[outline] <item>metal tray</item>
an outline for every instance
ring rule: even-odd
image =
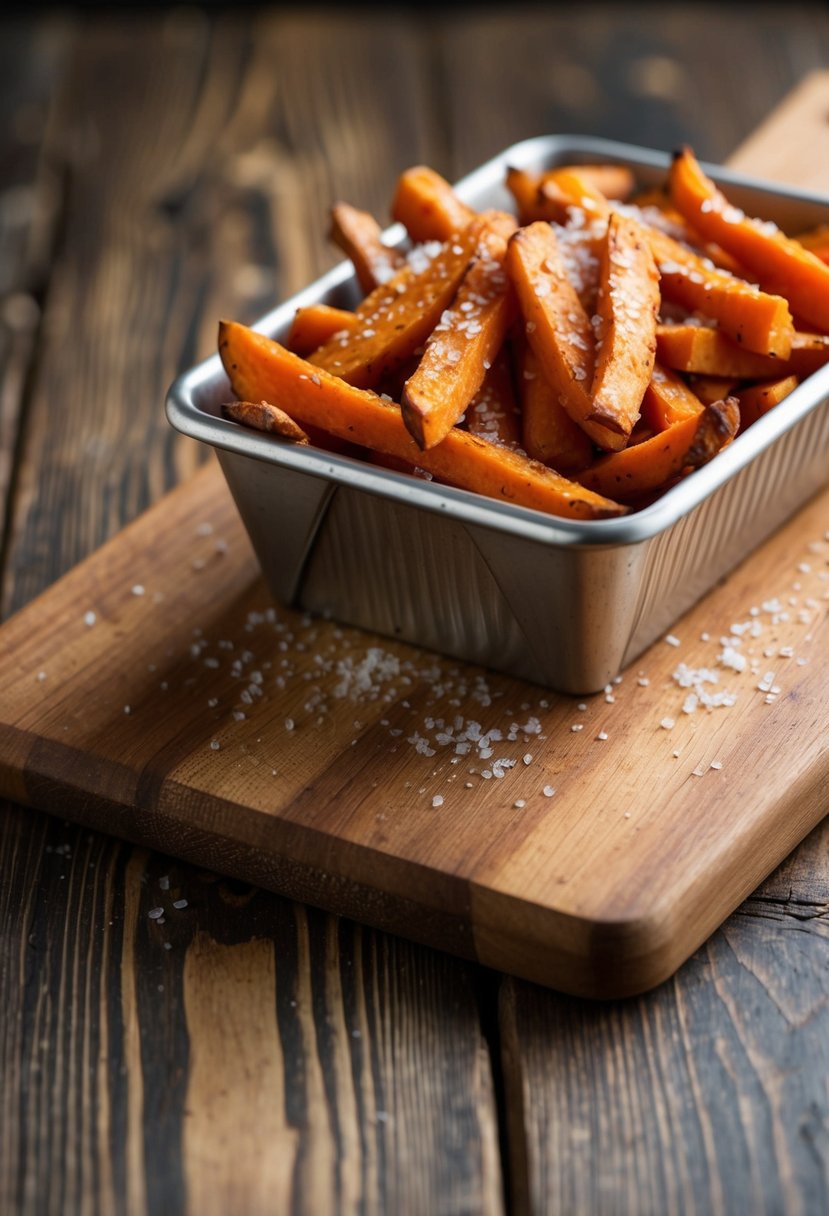
[[[167,416],[175,429],[213,446],[261,564],[268,587],[277,600],[574,694],[598,691],[827,481],[829,464],[829,366],[817,372],[709,464],[693,473],[649,506],[621,519],[581,522],[559,519],[456,489],[436,485],[317,449],[284,444],[220,418],[220,405],[232,395],[218,355],[178,377],[167,394]],[[592,138],[551,135],[512,146],[456,184],[459,195],[476,208],[511,206],[503,181],[506,165],[539,170],[563,163],[618,162],[632,166],[643,188],[662,182],[671,157],[651,150]],[[704,166],[736,204],[793,232],[829,222],[829,201],[796,190],[782,189],[712,166]],[[343,263],[261,319],[254,327],[277,339],[285,336],[296,309],[318,301],[352,308],[360,298],[350,263]],[[401,243],[405,235],[399,225],[387,230],[387,240]]]

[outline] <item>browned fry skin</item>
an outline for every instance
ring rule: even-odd
[[[430,337],[417,369],[405,384],[401,400],[403,417],[409,431],[423,449],[431,448],[441,441],[462,416],[482,384],[487,370],[503,345],[514,311],[513,293],[503,265],[508,239],[516,227],[512,218],[502,213],[494,213],[483,227],[474,257],[450,306],[442,314]]]
[[[257,430],[271,434],[300,445],[309,445],[309,438],[305,431],[286,413],[271,403],[264,401],[258,402],[239,401],[222,404],[222,413],[226,418]]]
[[[506,262],[508,272],[515,289],[525,324],[525,332],[551,386],[565,410],[599,447],[617,451],[625,444],[625,436],[616,428],[610,428],[592,419],[593,405],[590,389],[594,366],[594,337],[590,320],[566,271],[553,228],[545,222],[538,222],[518,230],[510,240]]]
[[[707,463],[736,436],[740,422],[739,402],[732,397],[706,407],[700,412],[676,423],[647,440],[601,458],[593,466],[576,476],[575,480],[598,493],[624,501],[634,500],[649,492],[665,488],[678,477]]]
[[[360,285],[366,295],[380,284],[388,281],[402,265],[405,260],[404,255],[398,250],[382,244],[380,226],[372,215],[340,201],[332,207],[330,237],[346,254],[352,261]]]
[[[597,354],[591,390],[593,401],[591,420],[628,437],[639,417],[643,397],[654,368],[657,318],[660,304],[659,277],[648,240],[640,225],[614,213],[609,219],[600,269],[600,282],[597,306]]]
[[[519,453],[488,442],[455,426],[438,446],[422,453],[404,426],[398,405],[355,387],[295,355],[262,334],[233,322],[220,322],[218,349],[232,386],[239,398],[278,398],[303,427],[313,425],[342,439],[397,458],[453,485],[508,502],[572,519],[605,519],[626,513],[626,508],[586,489]]]
[[[313,363],[358,387],[372,388],[386,375],[395,371],[423,345],[438,323],[443,312],[451,303],[476,249],[483,219],[477,219],[463,232],[452,238],[431,257],[424,251],[414,264],[408,263],[388,282],[377,287],[355,310],[356,321],[350,333],[332,338],[310,356]]]

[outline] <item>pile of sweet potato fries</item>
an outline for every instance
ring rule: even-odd
[[[621,165],[564,166],[541,174],[509,169],[506,179],[518,213],[472,211],[437,173],[423,166],[408,170],[399,178],[391,212],[409,232],[408,248],[386,247],[374,218],[342,202],[332,208],[332,237],[350,257],[365,297],[353,312],[321,304],[299,309],[284,345],[235,322],[221,322],[218,347],[237,401],[223,407],[226,417],[291,442],[310,443],[554,515],[582,520],[614,517],[646,504],[717,453],[829,359],[829,233],[819,229],[795,239],[733,207],[686,148],[673,159],[664,190],[637,195],[633,174]]]

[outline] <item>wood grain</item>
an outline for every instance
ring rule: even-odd
[[[272,1212],[287,1193],[291,1210],[500,1212],[502,1195],[492,1075],[479,1017],[481,981],[473,969],[155,855],[66,824],[60,799],[49,798],[52,819],[4,805],[0,825],[2,928],[0,935],[0,1210],[25,1214],[185,1212],[206,1204],[202,1142],[214,1146],[211,1196],[233,1195],[245,1213]],[[23,604],[205,458],[168,429],[161,406],[170,378],[213,346],[215,320],[222,312],[252,318],[335,259],[321,238],[322,208],[333,191],[372,206],[385,196],[387,164],[425,159],[417,100],[423,77],[408,18],[347,20],[328,13],[206,16],[194,10],[87,15],[61,23],[66,59],[46,84],[54,108],[34,150],[60,183],[59,224],[22,411],[22,377],[9,380],[5,453],[21,418],[3,589],[5,611]],[[297,1148],[269,1172],[239,1169],[238,1105],[221,1102],[206,1080],[217,1032],[209,1016],[228,1007],[227,1021],[266,1062],[261,1078],[235,1067],[232,1055],[213,1059],[214,1069],[253,1107],[271,1097],[269,1117],[248,1123],[250,1160],[271,1160],[274,1128]],[[233,991],[240,956],[257,998],[248,1008]],[[406,86],[398,105],[379,92],[393,77]],[[40,83],[19,55],[19,72],[30,90]],[[169,908],[164,926],[147,917],[160,901]],[[23,24],[37,42],[41,26],[34,18]],[[12,71],[0,79],[2,97],[16,78]],[[303,1190],[320,1161],[328,1170]],[[10,59],[22,44],[0,40]],[[179,895],[189,899],[186,910],[168,907]],[[384,57],[377,81],[370,65]]]
[[[579,13],[514,6],[506,19],[492,11],[431,15],[428,24],[377,12],[349,22],[317,9],[291,17],[245,13],[219,19],[176,9],[168,21],[134,12],[128,26],[99,12],[68,22],[71,88],[57,67],[46,82],[59,111],[50,119],[46,163],[56,169],[67,239],[54,249],[54,301],[76,302],[62,287],[66,266],[90,257],[88,272],[97,282],[106,266],[104,240],[125,272],[96,289],[68,363],[55,356],[66,329],[54,310],[34,350],[50,370],[47,393],[34,375],[28,399],[40,417],[23,428],[16,466],[5,610],[22,605],[176,480],[194,470],[196,450],[180,443],[158,421],[160,395],[174,372],[211,348],[219,311],[252,318],[331,259],[317,224],[326,200],[304,189],[328,180],[327,164],[337,164],[336,193],[382,213],[390,179],[408,160],[430,160],[452,177],[494,149],[537,130],[583,130],[663,144],[691,138],[705,156],[719,160],[807,70],[826,63],[828,23],[817,5],[721,6],[712,21],[694,5],[580,6]],[[183,960],[195,929],[230,947],[270,933],[289,985],[295,942],[294,911],[274,898],[63,823],[58,802],[53,818],[5,806],[0,818],[0,1208],[17,1214],[186,1210],[181,1131],[189,1039],[181,1001]],[[819,1031],[823,968],[817,935],[826,909],[825,840],[814,833],[739,914],[751,949],[738,955],[715,937],[717,973],[694,993],[696,1068],[704,1073],[712,1042],[730,1043],[725,1071],[693,1088],[675,1073],[624,1093],[617,1047],[610,1074],[601,1026],[586,1005],[579,1090],[562,1088],[564,1060],[556,1042],[521,1020],[522,1033],[536,1050],[527,1079],[533,1109],[558,1096],[564,1123],[590,1093],[599,1108],[609,1074],[616,1100],[601,1143],[604,1157],[566,1154],[555,1158],[559,1180],[544,1177],[538,1211],[563,1192],[587,1195],[594,1211],[608,1210],[615,1189],[676,1195],[674,1165],[686,1134],[689,1148],[680,1159],[687,1210],[709,1211],[708,1194],[726,1194],[726,1211],[745,1212],[743,1183],[768,1189],[768,1210],[820,1211],[827,1077]],[[493,1120],[497,1117],[479,1012],[491,1035],[495,983],[478,968],[309,912],[309,970],[317,992],[335,922],[345,978],[363,967],[353,998],[357,1027],[372,1025],[371,1071],[361,1070],[356,1122],[347,1113],[325,1116],[324,1128],[341,1128],[337,1154],[357,1141],[364,1149],[362,1211],[495,1211],[501,1203]],[[169,951],[147,930],[163,874],[191,905],[163,926]],[[673,1121],[638,1121],[650,1152],[630,1133],[638,1101],[653,1108],[654,1092],[675,1087]],[[300,1078],[306,1062],[289,1001],[278,1017],[285,1058]],[[730,984],[751,1015],[752,1053],[742,1050],[745,1021],[732,1025],[718,990]],[[148,132],[165,145],[158,152],[162,182],[155,196],[130,169],[133,142],[149,177],[154,175]],[[0,77],[0,97],[30,73],[3,20],[3,46],[15,68]],[[648,1025],[650,1052],[670,1053],[676,1024],[655,1014]],[[404,1137],[392,1112],[380,1138],[372,1127],[371,1097],[389,1112],[389,1094],[406,1108]],[[528,1108],[523,1153],[536,1172],[545,1165],[537,1122]],[[1,440],[4,453],[21,417],[20,382],[11,382]],[[771,1133],[760,1118],[786,1079],[790,1100]],[[802,1179],[793,1178],[781,1148],[806,1146]],[[227,1181],[235,1174],[233,1125],[228,1125],[223,1158]],[[302,1098],[292,1110],[301,1141],[313,1132]],[[51,410],[70,411],[60,442],[50,435]],[[93,1078],[85,1091],[66,1059],[86,1060]],[[701,1148],[694,1122],[721,1116]],[[168,288],[160,312],[151,310],[159,274]],[[94,445],[107,395],[106,448]],[[547,1010],[559,999],[524,985]],[[732,1101],[722,1104],[718,1075],[728,1076]],[[324,1078],[335,1074],[331,1055],[319,1059]],[[0,163],[12,128],[0,125]],[[217,981],[211,995],[219,1006],[225,989]],[[84,292],[84,268],[71,272]]]
[[[663,1213],[819,1212],[827,1209],[825,1107],[829,1060],[826,1049],[826,862],[829,829],[824,821],[666,985],[640,1000],[597,1006],[561,997],[509,980],[501,990],[500,1020],[514,1207],[518,1212]],[[829,190],[825,167],[829,150],[829,74],[812,75],[731,158],[741,170],[799,184]],[[751,749],[756,767],[766,772],[762,748]],[[797,737],[779,746],[788,758],[798,746]]]
[[[614,688],[582,702],[500,677],[456,669],[451,662],[269,605],[232,504],[211,468],[172,494],[0,629],[0,653],[7,676],[0,728],[0,790],[43,809],[59,797],[68,815],[370,923],[579,995],[626,995],[662,982],[825,814],[829,759],[825,746],[824,691],[829,642],[825,593],[829,558],[829,491],[813,502],[675,626],[677,645],[658,642]],[[753,620],[758,633],[745,644],[746,671],[722,673],[735,705],[685,713],[686,692],[671,679],[680,662],[693,672],[712,668],[732,623]],[[514,762],[501,780],[487,780],[475,747],[462,761],[434,723],[457,715],[503,733],[491,752]],[[344,661],[359,669],[377,653],[394,666],[395,679],[342,695]],[[511,721],[530,723],[510,744],[506,739]],[[489,712],[463,687],[486,690]],[[420,755],[417,738],[433,745]]]

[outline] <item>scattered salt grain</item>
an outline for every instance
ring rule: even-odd
[[[715,760],[710,763],[710,768],[714,770],[720,770],[723,766],[722,761]]]
[[[675,647],[679,647],[680,643],[679,639],[675,636],[671,634],[665,635],[664,641],[669,645]]]
[[[182,910],[188,906],[188,900],[184,898],[180,898],[182,899],[175,900],[172,905],[174,909],[178,910]]]
[[[524,765],[528,765],[532,763],[533,757],[531,753],[526,753],[523,757],[523,761]]]
[[[432,807],[437,808],[441,807],[444,803],[444,798],[440,795],[435,795],[432,799]]]
[[[219,750],[221,746],[219,740],[212,740],[210,743],[211,750]]]
[[[596,739],[600,741],[604,741],[608,739],[608,732],[602,730],[597,733]]]
[[[548,798],[553,797],[555,793],[555,789],[550,785],[546,785],[543,789],[543,795]]]
[[[575,723],[571,725],[570,730],[575,733],[581,731],[585,728],[582,723]]]
[[[85,613],[83,618],[84,622],[87,627],[92,627],[96,623],[97,617],[95,611],[90,610]]]
[[[517,809],[521,809],[525,807],[526,803],[524,799],[518,799],[513,803],[513,807]]]
[[[675,725],[675,720],[670,717],[663,717],[660,723],[661,728],[667,730],[671,730]]]
[[[163,917],[164,909],[161,907],[155,907],[150,909],[148,913],[148,918],[152,920],[158,920]]]
[[[145,589],[143,585],[139,584],[135,584],[131,589],[131,593],[135,596],[139,597],[145,595]]]
[[[291,718],[286,718],[284,723],[285,731],[292,732],[295,728],[295,721]]]
[[[169,890],[170,884],[170,880],[168,875],[162,875],[158,881],[158,885],[160,890],[165,891]]]
[[[42,682],[47,678],[47,674],[44,670],[37,672],[37,680]]]

